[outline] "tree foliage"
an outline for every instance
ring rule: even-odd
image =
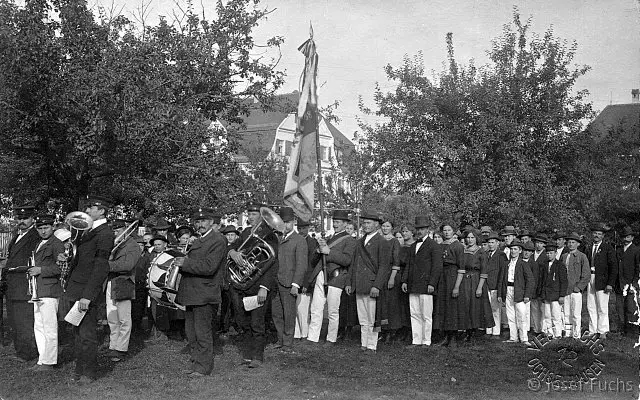
[[[384,92],[378,87],[374,98],[377,109],[371,111],[361,103],[361,111],[385,117],[388,122],[375,125],[362,124],[363,138],[360,142],[365,170],[365,189],[388,194],[417,194],[423,197],[429,206],[428,210],[438,221],[455,216],[460,222],[492,224],[498,226],[512,224],[534,228],[580,226],[585,220],[572,202],[573,180],[558,166],[592,115],[591,105],[585,102],[586,91],[573,91],[576,80],[588,71],[589,67],[572,65],[577,45],[557,38],[551,28],[541,35],[529,32],[531,20],[523,21],[515,9],[512,22],[504,26],[502,34],[493,41],[487,53],[490,61],[487,65],[476,67],[473,62],[466,66],[456,62],[452,34],[447,35],[447,68],[431,77],[425,75],[421,53],[413,58],[406,57],[402,66],[395,68],[389,65],[385,68],[388,79],[397,83],[396,91]]]
[[[16,202],[29,201],[42,203],[51,199],[71,210],[75,209],[78,199],[90,192],[109,194],[118,202],[130,204],[149,213],[160,211],[170,214],[181,214],[191,207],[201,205],[234,208],[246,200],[241,189],[247,178],[230,159],[238,144],[234,134],[254,99],[268,105],[283,82],[283,74],[275,69],[277,60],[266,61],[251,55],[255,46],[252,31],[269,13],[252,0],[216,1],[213,20],[201,19],[188,8],[181,23],[169,24],[164,18],[155,26],[145,25],[143,30],[122,16],[93,15],[83,0],[31,0],[21,9],[9,0],[0,0],[0,145],[0,165],[5,173],[0,180],[3,195],[12,196]],[[211,121],[223,121],[229,131],[210,129]],[[276,37],[268,41],[266,47],[278,47],[283,39]]]

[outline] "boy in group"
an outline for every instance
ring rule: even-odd
[[[546,265],[540,264],[541,270],[539,297],[543,300],[543,317],[542,331],[551,338],[557,338],[561,337],[563,328],[561,308],[564,303],[564,295],[567,290],[567,270],[562,261],[556,260],[557,243],[548,243],[545,247],[547,259]]]

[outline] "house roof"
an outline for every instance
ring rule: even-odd
[[[638,132],[640,129],[640,103],[631,103],[627,104],[607,105],[590,124],[587,129],[596,137],[603,137],[612,130],[621,129],[625,132]]]

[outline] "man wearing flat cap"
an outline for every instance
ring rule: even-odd
[[[640,278],[640,249],[633,242],[634,238],[636,234],[630,226],[625,226],[620,235],[623,239],[623,245],[617,248],[617,257],[619,265],[617,282],[615,287],[616,299],[616,308],[618,316],[618,331],[626,333],[630,331],[632,326],[630,323],[638,321],[638,316],[634,314],[637,310],[635,299],[635,293],[631,290],[632,286],[638,291],[638,282]]]
[[[253,233],[259,236],[271,246],[276,253],[275,257],[260,264],[261,270],[265,272],[247,287],[243,287],[232,281],[232,290],[234,290],[239,301],[235,302],[240,306],[236,310],[236,321],[243,330],[251,332],[251,338],[248,346],[243,353],[243,363],[250,368],[258,368],[262,366],[264,359],[264,350],[266,342],[266,332],[265,319],[266,309],[265,304],[271,300],[272,292],[276,289],[277,259],[278,239],[273,230],[262,218],[260,210],[264,205],[257,203],[248,203],[247,208],[247,218],[252,228],[243,229],[241,236],[241,244]],[[243,308],[243,297],[257,296],[257,301],[261,306],[248,312]],[[243,262],[242,254],[235,250],[229,250],[229,257],[240,266]]]
[[[215,211],[209,208],[200,208],[192,214],[191,218],[200,237],[193,242],[187,257],[177,257],[174,264],[179,267],[182,276],[176,299],[177,303],[186,307],[185,318],[185,329],[191,351],[191,370],[190,377],[200,377],[212,373],[214,358],[213,348],[214,336],[212,323],[218,307],[221,302],[221,286],[227,252],[227,242],[223,235],[214,229]]]
[[[13,209],[15,219],[17,223],[18,232],[14,235],[8,246],[8,256],[3,276],[5,277],[7,285],[6,297],[7,301],[7,313],[9,325],[12,329],[12,337],[17,357],[23,360],[31,360],[38,356],[34,334],[34,306],[26,301],[31,297],[27,295],[28,289],[28,282],[25,278],[28,261],[35,251],[41,239],[34,225],[34,216],[35,206],[22,206]]]
[[[585,291],[590,279],[590,268],[588,259],[586,255],[578,250],[583,239],[575,232],[565,236],[568,252],[561,258],[567,269],[567,291],[564,302],[564,310],[565,336],[576,338],[581,338],[582,293]]]
[[[135,268],[140,256],[139,246],[134,238],[130,235],[126,237],[122,236],[129,225],[128,221],[117,219],[111,224],[114,231],[115,239],[119,239],[118,243],[113,242],[116,247],[110,257],[109,264],[110,268],[106,285],[106,305],[107,319],[110,329],[109,356],[113,362],[121,361],[127,356],[132,326],[132,301],[135,297]]]
[[[382,325],[387,322],[382,314],[381,302],[377,301],[381,291],[385,288],[391,272],[392,253],[391,248],[391,241],[385,240],[379,232],[381,220],[379,213],[371,211],[362,213],[361,217],[363,230],[365,235],[359,240],[349,269],[345,291],[348,295],[355,294],[358,318],[361,329],[361,350],[376,352],[379,332]]]
[[[36,228],[41,239],[36,248],[34,257],[35,263],[28,271],[29,275],[36,277],[37,295],[41,300],[33,303],[34,321],[34,332],[39,354],[38,363],[33,367],[33,371],[49,371],[57,364],[58,348],[58,325],[57,316],[59,299],[62,295],[62,288],[60,284],[60,269],[57,263],[58,255],[64,252],[64,244],[53,235],[55,219],[55,215],[38,215],[35,221]]]
[[[107,214],[112,205],[111,200],[103,196],[93,195],[86,198],[85,205],[85,211],[93,220],[92,228],[84,233],[80,239],[77,251],[76,264],[72,269],[69,279],[67,290],[68,299],[82,311],[86,312],[79,326],[74,329],[75,356],[76,360],[73,380],[82,383],[89,383],[97,378],[97,355],[98,341],[96,329],[98,310],[98,298],[103,292],[103,284],[107,278],[109,271],[109,259],[113,244],[113,232],[107,224]]]
[[[292,352],[296,313],[296,299],[304,282],[304,277],[308,264],[307,244],[304,238],[294,230],[295,215],[291,207],[282,207],[278,212],[284,223],[284,231],[278,249],[277,289],[272,298],[272,318],[277,331],[278,342],[276,346],[280,348],[282,352]]]
[[[335,233],[329,240],[318,238],[318,247],[311,262],[315,266],[308,278],[309,282],[314,282],[313,293],[311,303],[311,319],[309,330],[308,340],[315,343],[319,341],[323,318],[323,313],[326,302],[328,313],[328,328],[326,340],[326,345],[330,346],[336,343],[339,326],[339,314],[342,292],[347,282],[347,272],[351,264],[357,243],[345,230],[346,226],[350,219],[347,210],[334,210],[332,216],[332,222]],[[328,277],[325,277],[322,260],[323,254],[326,262],[326,273]],[[325,294],[325,282],[328,289]]]
[[[591,278],[587,288],[587,307],[589,314],[589,329],[590,333],[598,333],[604,338],[609,331],[609,296],[613,289],[616,283],[618,271],[617,258],[616,260],[615,251],[611,245],[603,241],[604,237],[604,233],[608,230],[603,224],[594,224],[591,228],[593,243],[586,249],[586,253],[591,269]]]

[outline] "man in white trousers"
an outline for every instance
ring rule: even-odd
[[[345,228],[350,221],[347,210],[334,210],[332,216],[335,234],[328,240],[318,237],[318,247],[311,262],[315,266],[308,281],[313,283],[313,293],[311,303],[311,319],[307,340],[318,344],[323,318],[324,305],[327,304],[329,323],[325,346],[331,346],[336,343],[339,325],[339,311],[342,292],[347,282],[347,274],[358,242],[346,232]],[[322,258],[324,254],[328,279],[324,275],[324,271]]]
[[[35,220],[36,228],[41,240],[36,247],[33,257],[34,264],[28,271],[31,281],[35,277],[35,286],[31,283],[34,293],[31,298],[39,298],[33,302],[34,312],[34,334],[39,355],[38,362],[31,368],[36,371],[49,371],[57,364],[58,348],[58,326],[57,315],[59,299],[62,295],[62,288],[60,284],[60,269],[57,263],[58,255],[64,252],[64,245],[58,238],[53,235],[54,229],[55,215],[38,215]]]

